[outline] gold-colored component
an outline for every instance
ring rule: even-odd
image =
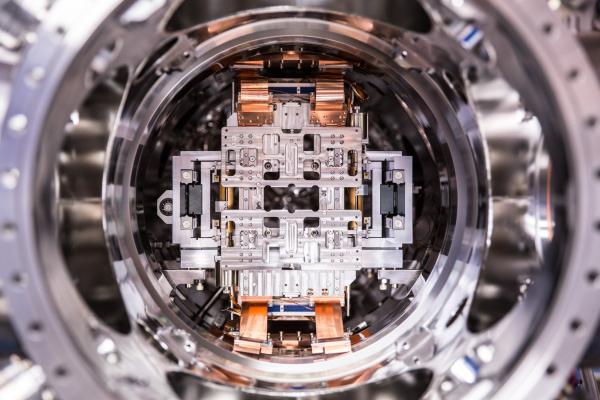
[[[339,303],[327,303],[322,302],[315,304],[316,326],[317,339],[322,340],[342,338],[344,335],[342,320],[341,305]]]
[[[346,196],[348,200],[348,209],[354,210],[358,210],[363,211],[364,200],[363,196],[358,194],[357,188],[346,188]],[[350,230],[354,230],[358,229],[358,222],[354,221],[350,221],[348,226]]]
[[[219,201],[223,201],[226,202],[226,207],[229,211],[230,210],[234,208],[235,194],[235,188],[233,187],[225,187],[221,185],[219,188]]]
[[[234,246],[233,239],[233,234],[235,227],[235,223],[232,221],[227,221],[226,226],[226,231],[227,245],[228,247],[232,247]]]
[[[300,55],[296,52],[292,51],[288,51],[288,52],[282,54],[282,58],[285,62],[287,60],[296,61],[301,61],[302,59]]]
[[[244,109],[253,110],[268,111],[269,109],[268,104],[271,99],[268,89],[268,81],[264,80],[257,80],[253,81],[241,81],[240,85],[239,102],[243,107]]]
[[[233,68],[239,71],[245,77],[257,77],[256,70],[267,69],[276,69],[291,68],[300,69],[304,68],[313,69],[318,69],[322,72],[333,73],[339,73],[352,67],[350,64],[342,60],[331,58],[324,58],[321,56],[302,53],[294,50],[290,50],[282,53],[263,56],[260,59],[240,61],[233,65]]]
[[[349,339],[345,337],[343,326],[341,303],[339,298],[330,297],[315,299],[316,342],[312,343],[312,352],[330,354],[342,353],[351,351],[351,344]]]
[[[349,209],[353,210],[357,209],[357,202],[356,204],[357,197],[356,192],[357,194],[357,188],[353,187],[348,187],[350,188],[346,188],[346,195],[348,199],[349,205]]]
[[[342,70],[350,68],[349,64],[341,60],[333,59],[320,59],[319,62],[319,68],[324,69],[337,69]]]
[[[236,63],[233,67],[235,69],[245,70],[262,69],[264,66],[264,61],[262,60],[244,60]]]
[[[314,104],[311,116],[311,123],[323,126],[345,126],[348,113],[344,90],[344,82],[342,78],[337,79],[321,79],[316,82],[315,94],[312,99]]]
[[[237,108],[238,124],[241,126],[257,126],[273,124],[273,112],[272,99],[268,87],[268,81],[264,80],[241,80]]]
[[[240,337],[248,339],[253,339],[263,341],[267,339],[267,302],[244,302],[242,306],[240,326]]]
[[[348,153],[348,172],[349,176],[356,176],[358,173],[358,154],[356,150],[350,150]]]
[[[362,102],[366,101],[369,97],[365,90],[360,86],[357,83],[353,82],[350,86],[356,97]]]
[[[268,354],[272,354],[272,347],[268,342],[268,304],[269,298],[264,297],[242,298],[239,338],[234,341],[234,351],[256,354],[264,353]]]
[[[225,193],[227,209],[230,210],[234,208],[235,187],[227,187],[226,189],[226,193]]]
[[[280,341],[281,343],[281,347],[288,350],[298,350],[300,347],[300,342],[296,337],[288,335],[286,335],[281,337]]]

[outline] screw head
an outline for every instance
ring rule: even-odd
[[[3,188],[11,190],[16,188],[19,178],[19,169],[11,168],[0,172],[0,184]]]
[[[16,132],[22,132],[27,126],[28,121],[27,117],[23,114],[18,114],[11,116],[8,120],[8,128],[13,131]]]
[[[182,171],[182,173],[181,175],[184,180],[190,180],[192,179],[192,175],[190,171]]]
[[[172,199],[168,198],[162,200],[159,206],[161,212],[167,216],[171,216],[173,212],[173,206]]]
[[[441,391],[446,393],[451,391],[453,390],[455,385],[454,384],[449,378],[447,378],[441,382],[440,387]]]
[[[395,170],[397,171],[394,171],[393,176],[394,180],[399,181],[403,181],[404,179],[404,175],[403,171],[399,170]]]
[[[494,346],[490,343],[482,343],[476,347],[475,351],[478,357],[482,362],[487,363],[491,362],[493,360],[494,356],[495,350]]]
[[[404,229],[404,220],[402,217],[398,216],[393,218],[393,228],[401,230]]]

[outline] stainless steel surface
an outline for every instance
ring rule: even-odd
[[[577,365],[597,327],[599,292],[599,197],[600,91],[592,63],[575,36],[593,29],[593,12],[575,5],[538,1],[411,1],[402,6],[393,1],[259,1],[82,0],[30,1],[10,0],[0,3],[0,243],[2,288],[12,323],[28,356],[44,371],[46,396],[56,393],[61,398],[258,398],[266,396],[337,398],[554,398]],[[175,192],[185,169],[179,162],[206,155],[205,172],[222,160],[221,130],[232,116],[233,65],[241,59],[283,53],[291,49],[321,56],[335,56],[357,66],[344,76],[366,117],[352,119],[364,130],[368,114],[368,146],[364,156],[398,152],[412,158],[411,218],[389,222],[405,226],[401,240],[402,270],[356,271],[363,267],[386,266],[391,253],[382,252],[379,238],[364,238],[361,264],[351,271],[344,328],[352,339],[351,353],[327,355],[273,353],[254,356],[232,351],[227,322],[237,310],[217,281],[204,273],[219,254],[209,219],[202,219],[199,241],[182,236],[187,220],[168,226],[179,217],[179,199]],[[376,218],[371,223],[381,228],[387,223]]]
[[[583,368],[581,372],[584,388],[587,394],[588,398],[593,400],[600,399],[600,389],[598,388],[598,384],[593,370],[588,368]]]

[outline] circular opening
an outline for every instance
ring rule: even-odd
[[[158,50],[137,65],[95,70],[92,89],[79,105],[69,110],[56,171],[38,171],[35,181],[45,183],[34,192],[53,195],[51,205],[40,202],[35,217],[40,226],[56,213],[61,254],[52,253],[45,234],[39,241],[44,267],[64,261],[81,297],[102,322],[126,335],[114,335],[118,349],[144,349],[116,360],[124,371],[137,356],[150,358],[132,368],[176,366],[197,379],[267,394],[329,393],[378,381],[392,375],[426,391],[432,375],[398,372],[436,364],[446,348],[488,330],[496,348],[511,348],[517,361],[548,316],[546,307],[559,285],[567,237],[566,190],[574,172],[566,167],[561,116],[539,73],[526,73],[545,101],[541,105],[519,91],[495,71],[496,55],[485,37],[478,43],[457,42],[450,30],[459,17],[443,18],[447,26],[433,39],[364,18],[334,13],[287,8],[255,10],[198,26],[195,16],[188,26],[182,13],[173,18],[178,40],[160,35]],[[468,371],[465,376],[439,376],[440,390],[447,392],[479,378],[472,363],[497,361],[491,351],[472,359],[473,343],[451,365]],[[494,329],[498,321],[514,322],[509,311],[522,303],[543,305],[507,347]],[[137,57],[128,38],[106,49],[111,64]],[[593,112],[575,118],[591,129],[598,125]],[[83,308],[68,303],[64,310],[79,310],[95,328],[98,322]],[[562,79],[574,79],[586,70],[560,68]],[[148,385],[136,372],[121,381],[128,385]],[[49,369],[59,376],[78,375],[78,368]],[[189,380],[171,376],[178,390],[194,386]],[[583,271],[581,283],[597,281],[597,271]],[[581,320],[570,317],[569,331],[582,331]],[[37,276],[22,274],[12,280],[21,285],[27,276],[37,285]],[[47,160],[47,142],[40,138],[41,160]],[[561,27],[548,23],[542,30],[552,33]],[[129,309],[126,316],[117,284]],[[546,372],[556,376],[554,363]],[[529,291],[541,281],[541,291]],[[474,28],[472,38],[483,34]]]
[[[551,165],[562,156],[550,154],[535,112],[524,105],[515,90],[503,80],[493,99],[484,92],[492,80],[480,67],[430,56],[445,51],[423,37],[408,34],[390,49],[389,44],[340,24],[333,29],[319,19],[287,19],[278,13],[273,20],[248,22],[202,42],[184,58],[178,48],[160,49],[160,57],[171,60],[170,71],[136,78],[131,89],[153,94],[136,98],[122,111],[129,126],[141,126],[126,139],[118,136],[111,144],[107,183],[135,188],[120,197],[108,191],[107,223],[125,227],[125,233],[108,242],[118,260],[130,259],[147,292],[164,315],[160,322],[184,332],[195,345],[182,348],[228,365],[210,380],[225,381],[234,375],[238,386],[266,386],[297,381],[304,388],[346,386],[375,373],[399,356],[408,366],[427,362],[433,338],[427,329],[419,329],[423,315],[434,315],[452,333],[490,329],[523,298],[547,254],[555,251],[549,239],[562,235],[563,213],[555,208],[563,194],[554,192],[555,183],[564,179],[563,173],[552,172]],[[509,97],[521,116],[512,127],[515,136],[495,137],[492,106]],[[180,336],[161,327],[159,337],[169,344]],[[124,225],[134,204],[135,225]],[[397,341],[403,342],[401,357],[391,350]],[[523,208],[523,198],[535,198],[537,203]],[[335,380],[339,374],[350,376],[342,384]],[[378,357],[387,360],[376,366],[370,360]],[[485,257],[486,271],[476,282]],[[374,24],[372,32],[391,31]],[[476,50],[489,59],[483,44]],[[262,383],[250,385],[248,376]],[[155,331],[154,322],[145,329]]]
[[[252,79],[271,82],[274,108],[310,107],[314,86],[338,76],[342,101],[351,101],[356,112],[351,118],[368,118],[368,125],[354,131],[365,135],[364,142],[356,147],[364,159],[371,158],[377,168],[389,169],[395,156],[401,158],[412,169],[387,179],[380,170],[362,170],[361,183],[372,186],[375,178],[378,197],[383,189],[383,199],[363,195],[362,221],[349,221],[349,226],[360,226],[360,231],[372,231],[372,237],[409,234],[385,227],[396,211],[411,225],[410,239],[387,248],[386,273],[379,267],[384,260],[373,262],[368,257],[380,257],[377,250],[369,253],[359,246],[356,250],[369,267],[355,269],[332,279],[346,279],[346,283],[331,288],[344,299],[342,339],[349,340],[353,349],[365,348],[378,334],[396,326],[410,305],[417,303],[416,283],[426,281],[441,255],[447,253],[453,242],[451,235],[456,224],[457,198],[465,195],[468,180],[475,183],[484,167],[472,158],[469,168],[462,163],[472,150],[457,143],[452,155],[445,152],[443,141],[454,141],[446,124],[452,124],[460,131],[463,120],[438,121],[438,132],[423,136],[419,132],[428,129],[434,118],[449,113],[441,103],[432,104],[430,99],[423,99],[411,85],[440,90],[438,85],[460,89],[457,80],[448,80],[449,71],[436,73],[403,69],[379,52],[376,58],[357,55],[328,44],[298,44],[281,42],[228,54],[226,58],[217,60],[195,75],[173,95],[175,99],[154,119],[162,121],[151,133],[137,158],[136,197],[142,243],[158,277],[163,276],[171,285],[175,308],[195,333],[202,332],[216,345],[231,350],[237,349],[244,311],[239,288],[245,284],[254,285],[246,293],[272,293],[253,289],[265,282],[247,283],[260,275],[238,271],[233,279],[222,277],[228,265],[211,261],[192,272],[182,281],[176,266],[186,263],[186,258],[202,255],[190,242],[174,244],[173,228],[156,215],[156,200],[167,190],[177,190],[173,182],[183,151],[193,152],[198,161],[217,151],[215,162],[223,162],[220,156],[229,143],[250,147],[239,150],[238,157],[246,157],[256,135],[259,145],[273,128],[262,128],[249,121],[246,130],[228,128],[232,110],[236,110],[239,125],[241,93],[236,91],[252,71],[244,70],[244,66],[261,64],[260,71]],[[231,356],[278,362],[288,359],[311,363],[317,358],[330,359],[332,355],[314,353],[312,345],[318,326],[314,316],[296,317],[273,311],[276,306],[271,300],[269,311],[279,316],[268,319],[267,339],[273,346],[268,355],[234,351]],[[254,177],[261,182],[261,209],[279,216],[278,210],[323,210],[318,187],[279,186],[281,160],[263,162],[264,176]],[[310,161],[315,152],[315,140],[323,141],[318,149],[327,152],[327,146],[344,146],[344,134],[335,132],[335,127],[313,125],[300,134],[284,127],[279,138],[303,136],[299,151],[306,161],[305,177],[320,179],[319,172],[326,171],[328,164]],[[263,241],[289,234],[283,230],[290,223],[284,215],[272,222],[260,214],[250,214],[247,221],[254,218],[265,222],[259,233]],[[217,203],[209,204],[205,221],[201,209],[194,215],[193,243],[204,242],[201,229],[215,229]],[[300,236],[310,238],[325,238],[328,221],[317,215],[313,222],[303,219]],[[325,293],[319,288],[306,288],[305,282],[292,280],[281,284],[282,292],[304,285],[304,296]],[[198,199],[190,195],[203,187],[198,181],[185,187],[187,209],[208,205],[194,204]],[[236,190],[229,206],[233,209],[253,209],[242,202],[249,201]],[[203,195],[219,201],[219,186],[213,177]],[[200,160],[190,167],[195,175],[220,173],[219,168],[203,172]],[[448,324],[460,316],[468,300],[460,299]],[[410,190],[410,209],[394,210],[404,205],[404,190]],[[467,212],[474,217],[485,210],[474,203]],[[191,183],[192,171],[181,169],[181,179]],[[354,208],[346,188],[343,208]],[[332,251],[331,260],[336,261],[346,250],[340,247],[340,251]],[[300,268],[297,257],[286,264],[291,270]],[[350,118],[338,127],[341,133],[352,126]],[[231,177],[222,176],[224,180],[244,181],[233,172]],[[426,123],[416,120],[419,113],[431,117]],[[455,101],[462,101],[465,93],[453,93]],[[372,208],[382,206],[391,208],[374,214]],[[319,137],[320,129],[327,134],[334,132],[330,139]],[[297,112],[283,112],[280,117],[298,116]],[[380,218],[376,223],[365,223],[364,218]],[[296,296],[288,293],[286,301],[297,302]],[[281,273],[271,279],[293,279]],[[342,66],[329,70],[318,64]],[[234,160],[235,167],[245,164],[243,160]],[[314,306],[309,299],[307,306],[310,314]],[[180,219],[175,210],[173,225]],[[327,245],[322,245],[321,252],[328,252]],[[343,176],[334,178],[340,183]],[[268,176],[277,169],[276,176]],[[366,174],[380,174],[365,178]]]

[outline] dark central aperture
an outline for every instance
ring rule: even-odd
[[[264,207],[265,211],[278,210],[286,209],[292,213],[296,210],[306,210],[319,211],[319,198],[320,192],[318,186],[306,187],[301,187],[299,188],[291,185],[287,187],[276,187],[266,186],[264,190]]]

